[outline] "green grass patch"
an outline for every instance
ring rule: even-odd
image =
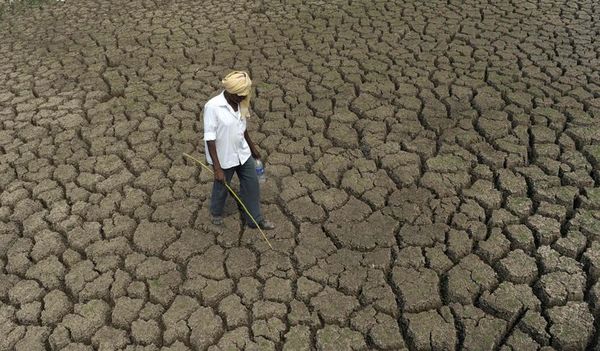
[[[273,89],[277,87],[276,85],[265,82],[260,82],[257,84],[257,88],[262,89],[260,90],[268,91]]]
[[[57,2],[54,0],[14,0],[12,3],[7,0],[0,0],[0,21],[4,20],[8,16],[25,13],[29,10],[33,8],[41,8],[45,5]]]

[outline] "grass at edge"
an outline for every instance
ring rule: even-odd
[[[9,13],[16,14],[21,14],[25,11],[29,9],[33,8],[37,6],[41,8],[43,5],[52,3],[57,1],[55,0],[16,0],[10,3],[9,0],[0,0],[0,22],[5,18],[3,17]]]

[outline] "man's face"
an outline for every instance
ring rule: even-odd
[[[235,102],[239,104],[241,101],[245,99],[245,96],[237,95],[233,95]]]
[[[225,92],[228,96],[228,100],[236,104],[238,104],[243,100],[244,100],[246,96],[244,96],[233,94],[226,92]]]

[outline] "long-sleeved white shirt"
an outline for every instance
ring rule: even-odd
[[[208,101],[204,106],[203,111],[205,150],[207,162],[212,165],[213,162],[208,149],[207,141],[215,141],[218,160],[223,169],[234,167],[245,163],[251,155],[251,151],[249,146],[245,139],[244,134],[246,130],[246,119],[241,117],[239,107],[238,111],[234,111],[225,98],[223,92]]]

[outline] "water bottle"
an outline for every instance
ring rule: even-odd
[[[256,171],[259,182],[260,183],[264,183],[266,180],[266,178],[264,166],[261,160],[259,159],[260,160],[256,160]]]

